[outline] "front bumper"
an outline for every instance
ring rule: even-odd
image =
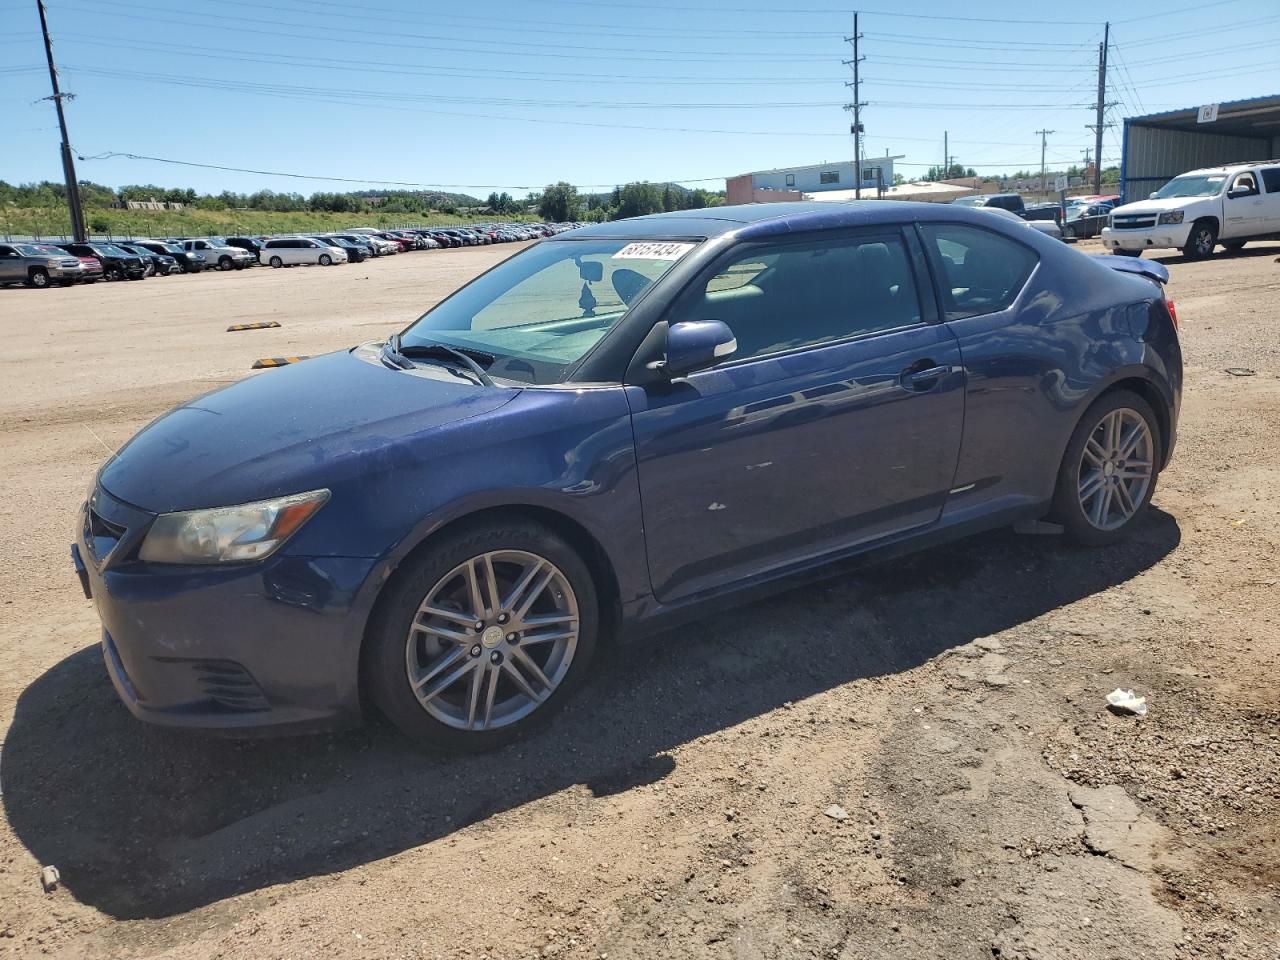
[[[263,562],[222,567],[170,567],[131,560],[153,517],[98,490],[82,510],[72,557],[83,586],[95,602],[103,628],[102,645],[107,671],[120,698],[136,718],[159,725],[246,734],[291,733],[348,726],[360,720],[358,662],[363,626],[372,603],[374,559],[274,556]]]
[[[1147,228],[1119,230],[1109,226],[1101,229],[1101,236],[1104,246],[1110,249],[1137,250],[1152,249],[1180,249],[1186,245],[1192,224],[1185,222],[1181,224],[1172,224],[1158,225]]]

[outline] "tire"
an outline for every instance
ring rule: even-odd
[[[269,265],[274,269],[280,269],[283,265],[283,260],[278,256],[272,256],[269,260]]]
[[[516,517],[476,523],[447,534],[399,571],[383,595],[367,630],[364,647],[364,674],[372,700],[393,724],[421,746],[448,753],[472,753],[497,748],[529,733],[550,718],[572,694],[587,673],[598,640],[599,616],[596,588],[588,568],[578,553],[552,529],[533,521]],[[483,561],[488,557],[499,599],[509,598],[520,583],[527,585],[507,611],[493,601]],[[476,570],[481,603],[473,602],[465,572],[468,565]],[[410,675],[416,676],[424,697],[415,694]],[[482,619],[471,621],[476,606],[485,607]],[[422,613],[428,602],[445,615]],[[537,626],[526,625],[525,617],[542,619]]]
[[[1226,251],[1233,254],[1237,253],[1243,249],[1247,241],[1239,240],[1234,240],[1232,241],[1224,241],[1222,245]]]
[[[1129,250],[1120,248],[1116,248],[1112,250],[1113,255],[1141,258],[1143,251],[1141,250]]]
[[[326,266],[331,266],[333,262],[332,257],[327,254],[321,254],[318,259],[319,265]]]
[[[223,271],[229,271],[234,268],[234,263],[231,257],[227,255],[222,255],[218,261],[218,268]]]
[[[112,267],[106,271],[105,275],[107,280],[116,281],[120,281],[125,277],[119,267]]]
[[[1185,258],[1196,261],[1207,259],[1212,255],[1217,242],[1218,227],[1210,220],[1198,220],[1193,225],[1186,245],[1181,249]]]
[[[1071,542],[1086,546],[1105,546],[1125,537],[1146,510],[1156,486],[1163,451],[1159,423],[1148,401],[1132,391],[1118,390],[1102,396],[1087,408],[1071,437],[1058,472],[1053,513]],[[1140,425],[1144,432],[1124,450],[1125,443]]]
[[[50,285],[50,279],[47,271],[42,268],[33,268],[28,275],[27,286],[38,289],[47,289]]]

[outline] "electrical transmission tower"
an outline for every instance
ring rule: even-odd
[[[859,42],[862,38],[859,28],[859,15],[855,11],[853,35],[844,39],[852,44],[853,58],[842,63],[853,68],[853,80],[844,84],[853,90],[853,103],[845,105],[844,109],[853,113],[851,132],[854,138],[855,199],[861,199],[862,169],[862,158],[861,139],[863,132],[863,125],[861,121],[861,109],[867,105],[860,97],[860,77],[859,64],[866,58],[859,53]]]

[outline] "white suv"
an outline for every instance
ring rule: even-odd
[[[1249,240],[1280,239],[1280,160],[1225,165],[1192,171],[1172,179],[1148,199],[1114,208],[1102,233],[1103,244],[1114,253],[1139,257],[1144,249],[1179,248],[1187,258],[1199,260],[1210,256],[1219,242],[1229,251],[1237,251]]]
[[[274,268],[302,264],[318,264],[324,266],[347,262],[348,258],[346,251],[340,247],[329,245],[314,238],[277,238],[266,241],[260,253],[260,260]]]

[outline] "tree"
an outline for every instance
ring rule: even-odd
[[[1119,185],[1120,181],[1120,170],[1118,166],[1102,167],[1101,174],[1101,184]]]
[[[940,165],[930,167],[924,178],[928,181],[935,181],[976,177],[977,173],[972,167],[966,168],[962,164],[954,163],[945,168]]]
[[[575,186],[562,181],[555,184],[547,186],[538,200],[538,214],[546,220],[556,222],[561,222],[580,219],[582,201]]]
[[[895,173],[893,177],[893,186],[898,186],[902,185],[906,183],[905,177],[901,174]]]
[[[624,185],[617,190],[618,201],[613,219],[621,219],[659,212],[664,209],[662,193],[655,184],[647,182],[637,182]]]

